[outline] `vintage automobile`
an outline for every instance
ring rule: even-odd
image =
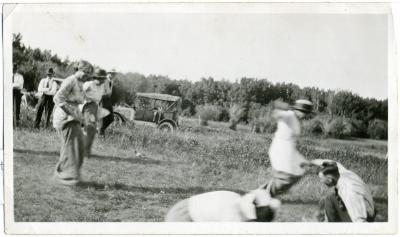
[[[118,122],[134,121],[136,125],[137,124],[143,124],[152,126],[157,128],[161,130],[172,131],[179,127],[179,115],[181,111],[181,98],[177,96],[167,95],[169,94],[147,93],[136,93],[135,103],[132,109],[128,106],[119,106],[114,108],[114,119]]]

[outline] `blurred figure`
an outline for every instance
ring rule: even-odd
[[[81,60],[78,64],[78,70],[71,76],[63,80],[60,88],[54,97],[55,107],[53,121],[53,125],[58,132],[61,140],[60,158],[56,166],[55,177],[61,184],[70,185],[74,185],[78,183],[80,179],[80,171],[84,156],[84,138],[81,126],[83,123],[83,118],[78,105],[84,103],[85,99],[83,89],[83,83],[91,78],[93,71],[93,67],[89,62]]]
[[[19,68],[17,64],[13,64],[13,75],[12,79],[13,91],[13,109],[14,117],[13,121],[15,126],[19,126],[20,116],[20,109],[22,93],[23,88],[24,84],[24,80],[23,76],[19,73]]]
[[[277,129],[275,133],[269,149],[269,155],[272,168],[272,177],[270,181],[262,187],[269,187],[272,197],[287,190],[299,180],[305,174],[305,168],[309,163],[298,151],[296,147],[297,143],[297,138],[301,133],[301,127],[300,120],[312,112],[313,106],[311,102],[307,100],[297,100],[293,106],[290,105],[281,101],[275,101],[273,114],[272,115],[277,121]]]
[[[47,73],[47,77],[42,79],[41,80],[38,87],[39,101],[37,105],[37,113],[34,127],[39,129],[43,110],[45,110],[46,123],[45,126],[48,127],[50,123],[51,114],[54,106],[53,97],[57,91],[57,83],[53,80],[54,72],[53,68],[49,68]]]
[[[103,96],[103,95],[107,93],[106,81],[106,71],[98,68],[92,78],[93,80],[85,82],[83,85],[83,88],[85,100],[82,110],[84,121],[85,148],[85,155],[88,159],[91,153],[91,149],[95,136],[97,132],[97,123],[100,117],[104,115],[98,113],[103,112],[103,108],[99,108],[99,104]]]
[[[372,195],[366,184],[353,172],[345,168],[338,162],[327,160],[316,159],[310,162],[320,167],[321,168],[318,174],[320,181],[329,187],[334,187],[334,192],[320,201],[320,206],[321,214],[319,219],[324,221],[324,217],[329,222],[373,222],[376,214],[373,201]]]
[[[254,222],[269,222],[273,220],[275,213],[281,205],[279,200],[272,198],[266,190],[258,189],[250,192],[242,196],[234,192],[228,191],[214,191],[196,195],[178,202],[170,209],[165,218],[165,221],[170,222]]]
[[[107,73],[107,78],[105,82],[105,85],[106,91],[101,100],[101,106],[105,109],[107,109],[110,113],[110,114],[102,119],[102,121],[100,131],[100,135],[103,136],[105,135],[105,131],[110,124],[114,121],[113,108],[112,97],[111,99],[112,93],[113,85],[116,73],[115,71],[112,71]]]

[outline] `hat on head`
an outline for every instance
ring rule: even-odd
[[[49,68],[47,74],[48,75],[54,75],[54,72],[53,68]]]
[[[112,75],[117,74],[116,70],[114,69],[110,70],[112,71],[107,71],[107,74],[114,74]]]
[[[95,79],[106,79],[107,77],[107,72],[105,70],[101,69],[97,69],[94,74],[93,77]]]
[[[294,109],[302,112],[307,114],[312,112],[313,108],[313,103],[308,100],[302,99],[298,99],[300,100],[296,100],[295,104],[291,107]]]
[[[337,165],[336,162],[323,162],[322,165],[322,167],[319,172],[319,175],[335,175],[335,176],[339,175],[339,170]]]

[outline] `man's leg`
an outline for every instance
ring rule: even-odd
[[[19,126],[20,114],[21,95],[21,92],[18,90],[13,90],[14,93],[13,98],[15,102],[14,104],[15,112],[15,122],[16,126]]]
[[[352,222],[350,217],[343,203],[340,198],[340,197],[335,194],[331,194],[325,198],[322,202],[323,202],[323,206],[328,222]]]
[[[37,107],[37,112],[36,116],[35,123],[34,127],[37,128],[39,128],[42,116],[43,111],[45,107],[46,102],[46,98],[43,94],[39,100]]]
[[[46,109],[46,127],[49,127],[51,118],[51,115],[54,107],[53,96],[47,96]]]
[[[97,125],[96,127],[97,121],[97,114],[98,106],[96,103],[92,102],[85,105],[83,111],[84,122],[85,142],[85,156],[89,158],[89,157],[91,153],[91,148],[93,144],[97,130]]]
[[[284,172],[280,171],[272,170],[272,178],[266,186],[265,188],[269,190],[272,197],[281,194],[285,192],[296,183],[300,180],[301,176],[298,176],[294,175]]]
[[[100,135],[104,135],[106,129],[114,120],[113,110],[112,106],[110,107],[104,107],[102,108],[106,109],[110,111],[110,114],[103,118],[102,121],[100,131]]]

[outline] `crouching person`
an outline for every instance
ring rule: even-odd
[[[170,209],[166,216],[165,221],[170,222],[249,222],[253,221],[262,222],[269,222],[273,220],[276,211],[280,208],[281,202],[277,199],[272,198],[266,190],[262,189],[256,189],[242,196],[234,192],[228,191],[219,191],[209,192],[193,196],[187,199],[180,201]]]
[[[319,219],[322,220],[324,219],[329,222],[373,222],[375,218],[375,210],[371,193],[365,183],[353,172],[343,167],[340,163],[329,160],[320,160],[319,159],[312,161],[313,164],[320,166],[320,170],[318,174],[322,183],[326,184],[329,187],[334,188],[334,192],[321,200],[320,205],[321,214]]]

